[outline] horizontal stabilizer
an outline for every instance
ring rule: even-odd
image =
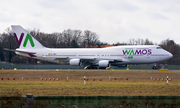
[[[10,49],[5,48],[3,49],[7,51],[18,52],[28,54],[37,54],[34,52],[22,51],[18,50]]]

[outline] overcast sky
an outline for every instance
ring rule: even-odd
[[[10,25],[20,25],[26,29],[32,29],[36,28],[43,32],[49,33],[58,32],[62,32],[67,29],[72,29],[89,30],[98,34],[100,41],[111,43],[109,44],[120,42],[128,42],[128,40],[133,38],[136,39],[145,39],[147,38],[152,41],[159,43],[163,40],[170,39],[174,40],[176,43],[180,44],[180,0],[1,0],[0,5],[0,33],[4,33],[6,28],[10,27]]]

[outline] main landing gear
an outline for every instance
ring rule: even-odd
[[[84,68],[85,69],[99,69],[95,66],[93,66],[89,65]]]
[[[110,70],[115,68],[111,66],[110,67],[106,67],[106,70]]]
[[[88,65],[89,66],[87,66],[83,69],[98,69],[97,66]],[[108,70],[113,69],[115,68],[111,66],[109,67],[99,67],[99,69],[105,69]]]

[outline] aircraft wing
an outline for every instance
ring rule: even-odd
[[[123,59],[115,58],[110,59],[104,58],[99,59],[95,58],[87,58],[89,59],[85,58],[82,58],[81,61],[83,65],[97,65],[99,61],[103,60],[107,60],[111,63],[123,62],[124,63],[129,63],[130,61],[126,59],[122,58]]]
[[[112,63],[115,62],[124,62],[128,63],[130,61],[126,59],[112,58],[113,59],[102,58],[83,58],[69,57],[65,57],[51,56],[43,56],[43,58],[49,59],[58,60],[59,64],[61,62],[65,62],[65,63],[70,61],[68,60],[75,59],[80,59],[81,63],[84,65],[94,65],[98,63],[99,61],[103,60],[107,60]]]
[[[104,58],[100,58],[102,59],[97,58],[99,59],[95,58],[80,58],[81,61],[83,65],[86,64],[84,65],[89,65],[96,64],[100,61],[103,60],[107,60],[111,63],[120,62],[129,63],[130,61],[126,59],[122,58],[123,59],[115,58],[110,59]]]
[[[131,62],[129,60],[125,59],[121,58],[123,59],[113,59],[115,63],[116,62]]]
[[[50,56],[43,56],[43,58],[49,59],[58,60],[59,64],[61,62],[67,63],[65,62],[69,62],[70,59],[80,59],[83,65],[84,64],[93,64],[95,60],[96,62],[96,59],[94,58],[78,58],[68,57],[64,57]]]

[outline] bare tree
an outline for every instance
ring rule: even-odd
[[[162,62],[162,63],[174,65],[179,65],[180,63],[180,54],[179,56],[180,52],[180,46],[173,41],[174,40],[167,39],[163,41],[162,41],[160,45],[158,46],[160,46],[164,49],[168,51],[172,54],[173,54],[173,57],[170,59],[166,61]]]
[[[85,44],[88,48],[89,47],[100,44],[99,38],[97,34],[88,30],[85,30],[84,33],[84,37],[83,35],[84,39],[84,46]]]
[[[154,45],[154,44],[151,40],[150,42],[148,38],[147,37],[144,43],[144,45]]]
[[[148,37],[146,40],[140,39],[129,39],[129,40],[128,44],[133,45],[153,45],[153,42],[151,41],[149,41]]]

